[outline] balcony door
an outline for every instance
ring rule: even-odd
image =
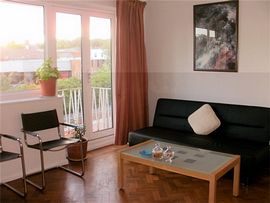
[[[111,130],[113,126],[112,95],[112,59],[111,20],[110,18],[98,17],[91,16],[89,19],[89,28],[90,50],[90,66],[89,75],[91,91],[91,96],[92,126],[92,132],[96,135],[94,137],[105,136],[104,132],[101,132],[107,130],[109,135],[114,132]]]
[[[61,73],[61,77],[58,81],[58,95],[63,97],[63,109],[65,121],[74,124],[85,125],[87,130],[86,137],[90,140],[101,140],[113,136],[113,110],[112,71],[112,41],[112,33],[113,15],[97,14],[91,14],[91,12],[57,9],[55,12],[56,31],[55,29],[56,41],[56,50],[57,66]],[[69,129],[65,129],[66,134],[70,134]],[[94,146],[99,147],[103,145],[101,142],[100,146]]]

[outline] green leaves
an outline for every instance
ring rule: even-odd
[[[92,87],[102,87],[107,88],[111,87],[111,70],[109,65],[110,64],[104,63],[100,69],[96,72],[92,74],[90,80],[91,78]]]
[[[57,81],[57,85],[59,90],[64,89],[78,88],[81,87],[81,80],[79,78],[73,77],[69,77],[71,78],[60,79]]]
[[[56,69],[58,68],[53,68],[52,65],[52,61],[50,57],[49,59],[45,60],[43,64],[36,70],[36,76],[41,80],[47,80],[51,78],[57,78],[55,79],[59,78],[59,74],[60,75],[58,70]]]
[[[0,91],[6,91],[12,88],[11,83],[11,78],[3,74],[1,74],[0,79]]]

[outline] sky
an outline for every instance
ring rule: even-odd
[[[44,31],[43,16],[43,7],[37,6],[32,6],[21,4],[18,6],[15,4],[3,2],[0,2],[0,44],[4,44],[15,39],[18,42],[23,42],[26,40],[32,39],[30,40],[35,43],[44,41],[43,35]]]
[[[0,45],[6,44],[11,41],[15,41],[21,43],[27,40],[32,44],[38,43],[42,43],[44,40],[44,32],[43,7],[5,2],[0,2]],[[57,39],[62,39],[69,40],[77,38],[81,35],[81,19],[80,15],[76,15],[64,13],[57,13],[56,16],[57,27],[56,32]],[[90,33],[91,39],[110,39],[110,19],[98,18],[94,17],[90,17]]]

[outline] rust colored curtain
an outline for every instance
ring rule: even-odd
[[[115,143],[119,145],[127,143],[128,137],[128,132],[134,130],[148,126],[148,92],[147,75],[146,54],[144,40],[144,20],[143,16],[146,3],[135,0],[117,0],[116,4],[117,6],[117,25],[116,60],[116,132]]]

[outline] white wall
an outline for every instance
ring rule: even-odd
[[[11,102],[0,102],[0,132],[6,134],[10,134],[21,138],[21,140],[24,146],[24,150],[26,169],[27,174],[34,173],[40,171],[40,158],[38,150],[31,149],[27,147],[24,143],[23,133],[21,132],[22,126],[21,117],[21,113],[27,113],[57,109],[59,120],[61,122],[63,122],[63,115],[62,111],[63,107],[62,98],[54,97],[47,97],[43,98],[38,98],[27,100],[23,100]],[[8,181],[22,177],[21,166],[20,159],[11,161],[5,162],[0,163],[0,182]],[[65,150],[55,152],[45,152],[44,154],[45,168],[50,168],[68,163],[65,157]],[[3,138],[3,142],[2,143],[5,150],[10,151],[19,151],[18,144],[15,142],[10,142]],[[48,138],[55,138],[52,131],[49,131]]]
[[[153,115],[155,108],[157,99],[161,97],[208,101],[214,102],[240,104],[262,106],[270,107],[270,1],[240,1],[239,6],[239,47],[238,52],[239,60],[238,73],[214,72],[193,72],[193,5],[197,4],[206,3],[206,1],[166,1],[152,0],[147,2],[145,13],[145,24],[146,46],[149,77],[149,97],[150,123],[152,123]]]

